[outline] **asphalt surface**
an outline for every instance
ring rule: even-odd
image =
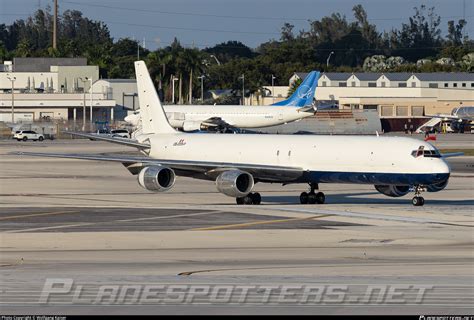
[[[258,206],[237,206],[233,199],[217,193],[212,182],[179,178],[171,192],[160,194],[150,193],[140,188],[135,179],[120,165],[97,162],[60,159],[25,158],[8,154],[13,151],[96,153],[120,153],[134,150],[99,142],[61,140],[41,143],[30,142],[0,141],[0,314],[188,314],[192,313],[207,314],[295,314],[472,314],[474,297],[474,257],[473,234],[474,190],[473,157],[456,158],[452,164],[453,172],[448,187],[439,193],[424,193],[425,207],[412,207],[410,195],[393,199],[381,195],[371,186],[347,185],[323,185],[327,203],[323,205],[299,205],[298,194],[307,188],[302,185],[256,185],[257,191],[262,194],[262,204]],[[456,148],[470,144],[466,136],[448,135],[444,143]],[[60,279],[66,287],[63,293],[48,292],[48,282]],[[219,300],[212,294],[216,288],[231,288],[229,299]],[[144,299],[146,289],[157,289],[159,299]],[[308,288],[318,288],[319,295],[304,296]],[[130,293],[120,296],[131,285],[139,295]],[[240,293],[245,286],[250,288],[244,300]],[[419,288],[427,291],[418,299]]]
[[[238,230],[249,229],[253,230],[266,229],[319,229],[346,226],[357,226],[353,223],[338,222],[307,218],[283,219],[277,216],[265,216],[248,213],[228,212],[219,210],[165,209],[125,208],[112,208],[56,207],[50,210],[39,208],[13,208],[3,207],[0,216],[0,232],[105,232],[128,231],[158,231],[181,230]]]

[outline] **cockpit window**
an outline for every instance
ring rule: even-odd
[[[441,154],[436,150],[424,150],[424,157],[430,157],[441,158]]]
[[[416,158],[422,156],[424,157],[441,158],[441,155],[438,150],[424,150],[424,146],[420,146],[417,150],[412,151],[411,155]]]

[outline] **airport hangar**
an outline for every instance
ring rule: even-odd
[[[81,129],[83,122],[83,113],[85,108],[87,130],[95,123],[104,123],[117,126],[130,110],[135,110],[138,103],[136,84],[135,79],[99,79],[99,66],[88,66],[86,58],[14,58],[14,61],[6,61],[0,67],[0,121],[11,122],[12,88],[12,77],[14,90],[15,122],[27,122],[47,120],[58,121],[70,127]],[[317,100],[337,104],[342,112],[351,112],[368,111],[377,112],[381,120],[382,128],[385,132],[402,130],[405,123],[412,124],[415,128],[427,121],[426,116],[440,113],[449,114],[454,108],[464,105],[474,105],[474,74],[470,73],[323,73],[319,79],[316,94]],[[288,86],[265,86],[265,96],[253,95],[246,100],[246,105],[266,105],[283,100],[288,94]],[[289,87],[298,79],[304,79],[308,73],[295,72],[289,81]],[[91,103],[93,112],[92,122],[90,115]],[[92,95],[90,88],[93,83]]]

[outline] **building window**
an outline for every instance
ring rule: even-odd
[[[369,82],[368,85],[368,87],[376,87],[376,82]]]
[[[444,87],[447,88],[449,86],[448,83],[444,83]]]
[[[391,106],[382,106],[381,109],[381,116],[384,117],[388,117],[393,116],[393,107]]]
[[[411,109],[411,115],[414,117],[424,116],[424,106],[412,106]]]
[[[339,87],[347,87],[347,82],[339,82]]]
[[[438,88],[438,83],[429,83],[429,88]]]
[[[462,87],[466,87],[466,83],[462,83]]]
[[[416,87],[416,82],[412,82],[411,85],[411,87]]]
[[[356,86],[356,82],[354,81],[351,82],[352,87],[355,87]]]
[[[403,117],[408,117],[408,106],[397,106],[396,109],[396,116]]]
[[[474,83],[471,83],[471,87],[474,87]]]
[[[366,110],[376,110],[378,109],[378,105],[363,105],[363,109]]]
[[[398,85],[398,87],[407,87],[407,83],[405,82],[399,82]]]
[[[386,85],[386,83],[385,82],[381,82],[381,87],[385,87]]]
[[[323,87],[326,87],[327,83],[326,81],[323,81],[322,84]]]
[[[457,87],[457,83],[453,83],[453,87],[457,88],[455,87]]]

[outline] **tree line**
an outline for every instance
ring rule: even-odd
[[[328,72],[350,72],[363,71],[364,61],[373,56],[400,57],[405,63],[387,67],[386,71],[432,72],[441,71],[474,71],[474,47],[474,42],[465,35],[466,20],[448,21],[448,34],[443,38],[440,27],[441,19],[434,9],[423,6],[414,9],[414,14],[397,29],[382,33],[370,21],[362,5],[355,5],[353,9],[354,21],[350,23],[345,16],[335,13],[317,20],[309,20],[308,29],[296,31],[293,24],[286,23],[282,26],[280,39],[272,39],[253,49],[237,41],[230,41],[202,49],[182,46],[177,38],[168,46],[152,51],[143,48],[137,39],[124,38],[114,41],[106,24],[83,16],[82,12],[75,10],[66,10],[60,15],[58,25],[58,49],[52,49],[52,32],[53,18],[50,8],[39,9],[29,18],[16,20],[11,25],[0,24],[0,60],[7,60],[17,57],[87,57],[89,65],[99,65],[101,78],[134,78],[133,61],[137,60],[137,54],[146,61],[157,87],[161,89],[167,102],[171,100],[171,85],[173,77],[179,78],[176,96],[181,104],[200,96],[200,76],[204,75],[204,88],[221,89],[232,89],[236,92],[242,88],[241,74],[245,75],[245,93],[263,94],[262,86],[270,84],[272,75],[276,76],[275,85],[287,85],[289,77],[296,71],[307,72],[315,69]],[[439,58],[450,59],[451,63],[434,63]]]

